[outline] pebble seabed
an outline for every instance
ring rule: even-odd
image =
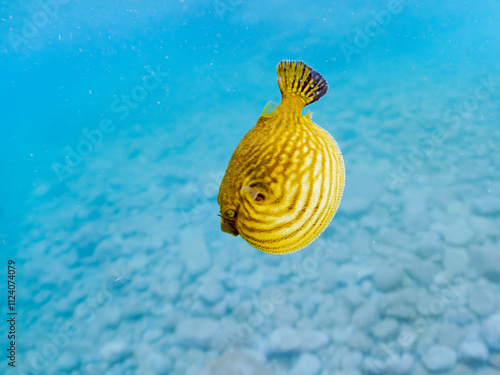
[[[340,210],[325,233],[307,249],[285,256],[264,255],[248,246],[241,238],[233,238],[219,231],[217,189],[231,151],[225,145],[235,145],[242,134],[235,132],[226,119],[241,112],[210,114],[215,126],[198,127],[203,115],[191,115],[184,120],[182,128],[138,125],[102,145],[59,188],[41,186],[33,195],[57,197],[37,206],[27,218],[19,259],[26,288],[23,293],[32,297],[24,306],[24,321],[20,323],[19,369],[29,374],[283,374],[312,375],[409,374],[500,375],[500,135],[486,119],[499,116],[500,96],[495,92],[453,123],[444,121],[443,113],[473,96],[478,77],[471,77],[470,86],[452,90],[417,72],[409,79],[361,75],[329,84],[336,89],[329,98],[336,106],[318,105],[315,120],[333,134],[344,153],[348,181]],[[252,125],[255,116],[238,117]]]

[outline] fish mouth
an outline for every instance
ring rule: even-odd
[[[226,233],[230,234],[234,236],[238,236],[239,234],[238,230],[236,228],[236,224],[234,220],[228,220],[224,218],[221,218],[221,230]]]

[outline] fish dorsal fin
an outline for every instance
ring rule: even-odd
[[[262,116],[271,116],[277,108],[278,106],[278,104],[274,102],[271,101],[267,103],[262,113]]]

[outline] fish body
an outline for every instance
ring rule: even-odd
[[[283,97],[278,107],[267,105],[256,124],[243,138],[232,155],[220,187],[217,199],[220,206],[221,230],[234,235],[240,235],[253,247],[266,253],[283,254],[302,249],[316,239],[330,223],[340,203],[344,188],[345,172],[342,154],[336,142],[328,132],[313,122],[310,114],[302,115],[303,107],[317,100],[326,93],[328,86],[323,77],[302,62],[283,61],[277,66],[278,82]]]

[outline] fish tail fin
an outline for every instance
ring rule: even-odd
[[[277,65],[278,82],[282,95],[290,94],[299,96],[304,101],[305,105],[311,104],[321,98],[328,91],[328,85],[325,79],[317,72],[302,62],[290,61],[282,61]]]

